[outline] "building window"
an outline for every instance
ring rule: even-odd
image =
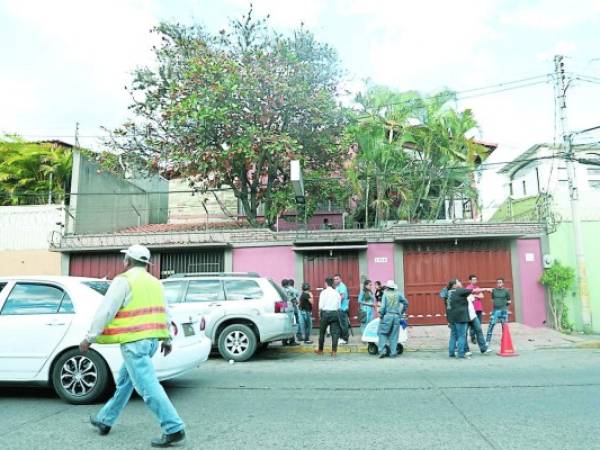
[[[596,190],[600,190],[600,167],[588,167],[587,170],[588,184],[590,188]]]
[[[527,195],[526,180],[523,180],[522,182],[523,196],[526,196]]]
[[[589,180],[588,183],[590,187],[591,188],[595,190],[600,190],[600,180]]]
[[[558,181],[568,181],[568,177],[567,168],[563,166],[558,168]]]

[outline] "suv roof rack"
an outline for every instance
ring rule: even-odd
[[[212,277],[216,276],[221,277],[237,277],[242,276],[247,277],[258,278],[261,276],[255,272],[190,272],[186,273],[175,273],[167,278],[175,278],[198,277]]]

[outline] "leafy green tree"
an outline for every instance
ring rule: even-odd
[[[49,192],[51,200],[55,201],[63,199],[70,186],[72,163],[72,155],[70,149],[53,142],[27,142],[16,136],[0,138],[0,205],[26,205],[43,204],[47,202]]]
[[[545,269],[543,274],[539,281],[550,290],[551,298],[549,304],[555,326],[560,331],[570,331],[573,327],[569,319],[568,305],[566,303],[566,297],[573,287],[575,283],[575,270],[571,267],[562,265],[559,261],[555,261],[550,268]]]
[[[358,150],[357,157],[349,169],[349,178],[352,182],[356,194],[365,207],[374,209],[377,222],[390,217],[412,221],[435,220],[441,216],[445,207],[445,201],[460,197],[475,198],[476,194],[473,184],[472,171],[487,155],[483,146],[466,136],[478,126],[470,110],[458,112],[447,105],[455,97],[452,92],[442,92],[426,99],[415,92],[400,93],[381,86],[369,86],[366,93],[357,96],[360,112],[357,121],[348,128],[346,141],[356,143]],[[369,213],[364,208],[360,210],[368,222]]]
[[[241,21],[233,21],[229,30],[213,36],[200,27],[163,23],[153,31],[161,37],[161,45],[155,49],[157,67],[136,70],[131,88],[133,103],[130,108],[136,117],[112,132],[109,142],[112,148],[122,152],[124,161],[147,165],[169,177],[187,176],[194,187],[200,190],[229,185],[239,200],[250,223],[257,224],[259,205],[264,205],[267,223],[272,224],[279,213],[293,204],[289,183],[289,164],[292,159],[301,160],[306,178],[324,179],[339,168],[339,136],[346,122],[343,111],[335,101],[341,74],[337,54],[328,45],[318,42],[310,32],[301,28],[288,37],[269,29],[266,19],[254,20],[251,10]],[[329,195],[321,190],[318,195]]]

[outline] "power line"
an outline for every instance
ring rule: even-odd
[[[187,190],[159,191],[129,192],[95,192],[65,193],[58,191],[53,191],[65,197],[74,197],[97,196],[101,197],[108,196],[135,196],[160,195],[193,194],[202,197],[208,195],[213,192],[226,192],[233,191],[233,188],[228,187],[224,188],[219,188],[211,189],[206,192],[199,191],[191,189]],[[511,163],[525,163],[550,159],[554,159],[559,155],[564,155],[564,151],[550,156],[543,156],[528,158],[519,158],[509,161],[505,161],[484,163],[475,168],[465,167],[447,167],[442,169],[442,172],[456,170],[466,173],[474,173],[484,170],[488,170]],[[13,193],[1,192],[0,197],[10,198],[19,197],[43,197],[47,196],[47,192],[13,191]],[[326,181],[334,181],[345,180],[345,177],[331,177]],[[322,179],[315,179],[307,178],[304,182],[325,181]]]
[[[454,91],[454,93],[457,97],[456,100],[463,100],[480,97],[542,84],[547,83],[553,75],[550,73],[535,76],[493,84],[485,86]],[[445,97],[446,93],[437,94],[416,99],[410,99],[379,105],[382,107],[394,106],[419,102]],[[20,136],[36,137],[41,138],[72,138],[74,135],[56,135],[36,133],[26,134],[28,133],[21,133]],[[108,136],[106,135],[79,135],[78,138],[105,138]],[[481,91],[490,91],[477,94],[467,95],[460,99],[461,94],[469,94]],[[135,136],[138,134],[126,134],[122,136]]]

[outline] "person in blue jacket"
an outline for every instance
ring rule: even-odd
[[[386,345],[390,347],[390,357],[397,357],[397,348],[401,317],[406,311],[408,307],[408,302],[404,295],[398,291],[398,287],[393,280],[389,280],[386,284],[386,289],[383,295],[381,307],[379,311],[380,317],[380,321],[378,331],[378,348],[379,358],[383,358],[387,356]]]

